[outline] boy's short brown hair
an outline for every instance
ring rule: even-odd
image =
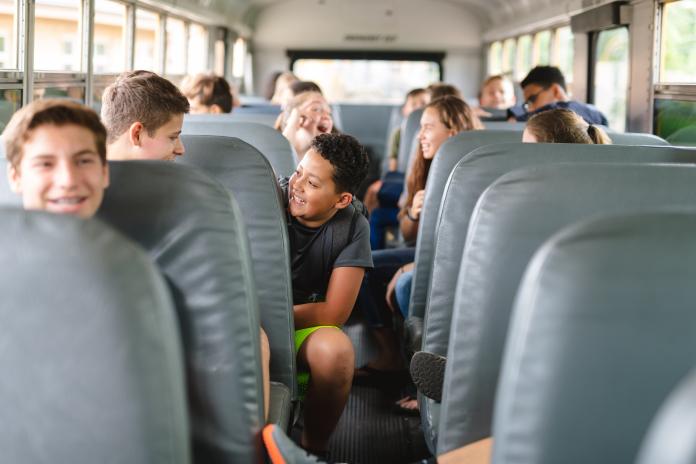
[[[153,135],[155,131],[168,122],[174,115],[189,113],[189,102],[174,84],[162,77],[152,72],[141,70],[124,72],[117,78],[115,82],[105,89],[102,98],[101,116],[108,133],[107,143],[112,143],[119,137],[135,122],[141,123],[149,135]]]
[[[86,106],[69,100],[55,99],[41,99],[33,102],[22,108],[12,116],[2,136],[7,160],[15,168],[20,165],[23,154],[23,146],[30,138],[34,130],[40,126],[47,125],[63,126],[73,124],[87,129],[94,135],[98,154],[102,163],[106,165],[106,143],[107,133],[96,112]]]
[[[198,100],[200,104],[207,106],[218,105],[223,113],[231,113],[233,106],[233,98],[231,89],[229,83],[222,77],[211,74],[200,73],[186,80],[182,85],[182,93],[190,100]]]

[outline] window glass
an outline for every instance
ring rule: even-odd
[[[542,31],[534,35],[533,58],[533,65],[546,65],[550,64],[550,53],[551,35],[551,31]]]
[[[253,94],[254,92],[253,81],[254,83],[253,72],[253,57],[252,53],[247,50],[246,58],[245,73],[242,81],[240,84],[242,88],[236,88],[233,92],[235,95],[235,99],[238,100],[238,96],[241,91],[248,94]]]
[[[530,35],[524,35],[519,38],[517,44],[517,62],[515,75],[518,81],[521,81],[526,75],[532,67],[532,39]]]
[[[185,24],[181,20],[169,17],[166,21],[166,58],[165,73],[168,75],[182,75],[186,73],[186,67],[185,58],[187,51]]]
[[[36,0],[35,14],[34,65],[35,70],[64,71],[76,72],[80,71],[81,58],[80,21],[80,0]]]
[[[489,49],[488,58],[488,75],[497,75],[502,73],[502,43],[499,41],[492,43]]]
[[[515,39],[511,38],[504,41],[503,46],[502,71],[505,73],[511,72],[514,68],[516,57],[515,49],[516,45]]]
[[[223,76],[225,75],[225,51],[226,49],[224,40],[216,40],[214,47],[214,72],[216,75]]]
[[[570,26],[562,27],[556,30],[554,40],[554,55],[552,60],[552,64],[558,67],[563,73],[567,83],[573,83],[573,77],[574,39]]]
[[[125,32],[126,9],[125,5],[111,0],[95,0],[94,38],[93,61],[94,73],[109,73],[120,72],[126,69],[125,58]]]
[[[198,24],[191,24],[189,30],[188,59],[188,74],[194,74],[204,72],[208,69],[207,61],[208,57],[208,33],[206,28]]]
[[[608,117],[610,128],[619,131],[625,130],[626,116],[626,108],[628,84],[628,68],[629,36],[627,27],[623,27],[600,32],[597,35],[595,53],[593,88],[594,104]]]
[[[233,77],[238,78],[243,77],[245,68],[246,56],[246,42],[243,38],[238,38],[235,42],[233,48],[233,52],[232,58],[233,62],[232,67],[232,73]]]
[[[18,89],[0,89],[0,132],[2,132],[13,114],[20,108],[22,100],[22,91]]]
[[[661,99],[655,99],[655,113],[654,126],[656,134],[664,138],[672,144],[677,145],[696,146],[696,101],[675,100]]]
[[[101,102],[103,93],[106,87],[115,81],[117,75],[102,75],[98,76],[95,76],[93,80],[92,87],[93,109],[99,113],[101,108]]]
[[[15,0],[0,0],[0,69],[17,69],[17,43],[16,39],[17,35],[15,26],[16,4]]]
[[[660,67],[660,81],[672,83],[696,83],[696,72],[694,66],[696,62],[696,0],[683,0],[664,4],[663,14]]]
[[[159,53],[158,44],[160,32],[159,27],[159,16],[155,13],[148,10],[138,8],[136,11],[136,26],[134,60],[134,68],[160,72],[159,65]]]
[[[424,87],[440,79],[438,63],[427,61],[354,60],[344,59],[301,59],[294,62],[293,71],[301,80],[310,80],[316,82],[322,89],[328,100],[332,102],[391,103],[401,103],[406,93],[415,87]]]
[[[33,99],[52,98],[64,98],[79,102],[84,103],[85,99],[85,89],[84,85],[78,84],[50,84],[52,85],[36,86],[33,93]]]

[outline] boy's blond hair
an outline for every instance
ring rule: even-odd
[[[157,130],[177,115],[188,113],[190,107],[188,101],[175,85],[166,79],[152,72],[142,70],[123,72],[115,82],[106,88],[102,97],[101,117],[108,133],[107,143],[112,143],[117,139],[135,122],[140,122],[151,137]]]
[[[2,136],[5,147],[6,157],[11,166],[17,168],[21,162],[23,154],[23,146],[31,137],[34,130],[45,125],[63,126],[72,124],[89,130],[94,136],[98,154],[102,163],[106,165],[106,141],[107,133],[104,125],[100,122],[99,117],[91,108],[69,100],[55,99],[41,99],[33,102],[22,108],[12,116]]]

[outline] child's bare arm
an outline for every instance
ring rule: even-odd
[[[294,306],[294,314],[295,328],[298,329],[320,325],[342,325],[349,317],[356,300],[364,274],[364,269],[359,267],[337,267],[332,270],[325,302],[301,304]]]

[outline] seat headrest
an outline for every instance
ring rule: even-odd
[[[0,386],[3,419],[0,424],[0,445],[6,462],[39,463],[50,462],[91,463],[98,462],[145,463],[188,463],[190,453],[181,351],[178,328],[170,295],[161,276],[141,249],[99,221],[38,212],[2,209],[0,215],[3,227],[0,243],[4,278],[0,279],[0,329],[3,347],[0,351],[0,368],[7,374]]]
[[[695,302],[696,249],[693,238],[696,233],[696,211],[689,209],[689,213],[652,213],[641,215],[622,215],[586,221],[568,227],[552,237],[531,260],[521,284],[509,332],[495,415],[495,455],[507,462],[528,462],[525,456],[536,456],[535,463],[604,463],[633,462],[653,416],[666,396],[691,369],[696,358],[696,338],[692,335],[696,321]]]
[[[447,180],[456,163],[477,148],[493,143],[518,140],[522,137],[518,131],[482,131],[478,130],[462,132],[445,141],[434,158],[429,170],[424,204],[420,219],[415,258],[417,264],[414,273],[411,296],[409,306],[409,316],[423,317],[428,286],[430,281],[436,224],[442,196]]]
[[[421,108],[413,111],[409,115],[402,123],[401,129],[400,142],[398,154],[398,171],[404,173],[407,171],[412,154],[415,148],[413,142],[420,127],[420,120],[424,110]]]
[[[637,464],[649,464],[653,463],[670,464],[693,464],[696,460],[696,442],[694,438],[694,430],[696,430],[696,371],[692,371],[667,398],[654,419],[642,446],[637,460]]]
[[[236,202],[221,185],[196,169],[171,162],[155,161],[110,162],[111,183],[98,216],[145,248],[165,276],[172,291],[181,329],[188,377],[188,392],[192,427],[194,459],[208,462],[214,458],[219,462],[252,462],[258,452],[256,442],[263,415],[260,368],[258,307],[245,227]]]
[[[258,150],[239,139],[230,137],[195,135],[183,135],[182,140],[187,149],[186,155],[178,158],[176,162],[197,167],[218,181],[233,194],[243,215],[249,239],[261,315],[261,323],[268,336],[272,354],[271,379],[286,384],[295,398],[296,393],[293,306],[289,257],[290,251],[287,227],[280,189],[270,164]]]
[[[449,344],[442,413],[439,424],[438,452],[445,452],[489,435],[495,391],[512,304],[524,269],[535,251],[546,239],[564,226],[593,215],[617,212],[639,212],[667,206],[686,207],[696,204],[696,167],[684,165],[560,163],[536,166],[511,172],[497,179],[479,199],[470,223],[456,288]]]
[[[186,116],[182,130],[184,134],[197,135],[209,135],[235,137],[240,139],[256,148],[268,159],[278,176],[288,176],[293,173],[298,163],[297,158],[288,140],[278,131],[268,126],[252,122],[244,122],[236,121],[224,116],[200,115]]]
[[[424,336],[424,350],[442,355],[446,353],[449,338],[452,306],[459,267],[471,216],[477,201],[485,189],[498,177],[513,170],[532,165],[574,161],[595,163],[644,162],[696,163],[696,150],[683,149],[674,147],[643,147],[611,145],[553,144],[531,144],[516,142],[490,145],[477,149],[455,166],[445,187],[436,226],[436,235],[434,239],[433,265],[426,310],[428,332]]]

